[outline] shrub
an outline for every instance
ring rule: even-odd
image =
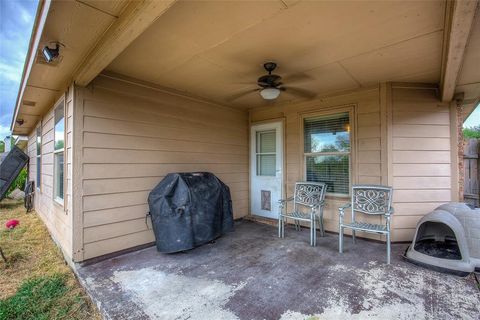
[[[24,190],[27,178],[27,172],[26,168],[23,168],[20,172],[19,174],[12,184],[7,192],[7,194],[9,194],[14,190],[17,188],[23,191]]]
[[[479,125],[471,127],[465,128],[464,127],[463,132],[464,138],[470,139],[472,138],[476,139],[480,139],[480,125]]]

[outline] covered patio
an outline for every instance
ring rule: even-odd
[[[421,218],[444,203],[462,201],[462,122],[480,101],[480,70],[478,64],[480,41],[480,8],[477,1],[159,1],[42,1],[12,124],[13,134],[29,135],[30,179],[36,182],[35,209],[107,319],[391,319],[479,319],[480,297],[476,280],[437,273],[409,264],[401,258]],[[155,241],[147,200],[152,189],[169,174],[177,172],[211,172],[229,187],[236,230],[212,243],[181,254],[160,254],[152,246],[134,253]],[[385,235],[356,233],[360,239],[355,246],[346,237],[344,254],[338,254],[339,208],[347,203],[354,185],[392,186],[394,214],[391,221],[392,265],[385,265]],[[318,239],[316,248],[309,246],[309,229],[297,232],[288,224],[285,239],[277,238],[278,200],[291,196],[297,181],[321,182],[327,185],[323,221],[328,236]],[[58,54],[52,62],[36,58],[42,49]],[[383,225],[387,219],[371,215],[361,222]],[[57,137],[65,142],[56,148]]]
[[[405,262],[402,257],[407,244],[394,244],[392,248],[392,265],[384,265],[384,245],[375,241],[359,240],[354,246],[347,237],[344,254],[338,254],[338,236],[330,233],[318,238],[318,247],[308,246],[309,233],[307,229],[297,232],[292,227],[288,228],[284,239],[278,239],[276,227],[240,219],[236,224],[236,231],[219,238],[216,242],[186,252],[174,254],[160,254],[152,247],[78,268],[77,273],[106,319],[321,319],[477,319],[480,312],[480,294],[474,280],[430,271]]]

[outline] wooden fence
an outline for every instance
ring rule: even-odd
[[[480,139],[466,139],[464,142],[464,196],[464,202],[471,204],[477,207],[480,207],[479,185],[480,177],[479,164],[480,156],[479,158]]]

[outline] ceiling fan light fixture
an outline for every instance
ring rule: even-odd
[[[268,100],[273,100],[277,98],[280,94],[280,90],[276,88],[266,88],[260,91],[260,93],[263,99]]]

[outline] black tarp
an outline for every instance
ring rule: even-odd
[[[14,146],[0,164],[0,201],[4,198],[10,186],[14,181],[22,169],[26,164],[30,158],[22,150],[15,146]]]
[[[195,173],[169,173],[150,193],[148,199],[149,207],[158,251],[168,253],[183,251],[202,245],[219,237],[226,232],[233,231],[233,219],[231,199],[229,188],[213,174],[208,172],[197,172]]]

